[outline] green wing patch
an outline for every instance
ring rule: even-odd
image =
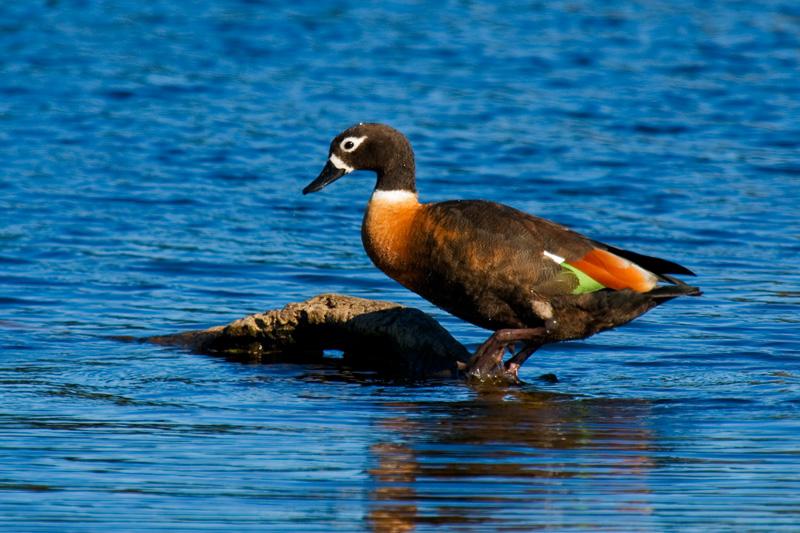
[[[572,273],[578,279],[578,285],[572,290],[572,294],[581,294],[595,292],[605,288],[606,287],[582,271],[570,265],[566,261],[561,263],[561,266]]]

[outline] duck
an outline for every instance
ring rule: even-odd
[[[342,177],[358,170],[373,171],[377,178],[363,217],[361,236],[364,249],[374,265],[395,281],[457,318],[493,332],[461,368],[469,377],[482,380],[500,377],[517,382],[520,367],[541,345],[579,339],[625,324],[661,304],[680,296],[700,296],[701,290],[678,279],[675,275],[695,276],[691,270],[672,261],[637,253],[594,240],[555,222],[532,215],[509,206],[486,200],[454,200],[420,203],[416,183],[415,158],[410,142],[400,131],[381,123],[358,123],[335,136],[330,144],[327,160],[319,176],[303,189],[303,195],[320,191]],[[506,351],[512,355],[504,362]]]

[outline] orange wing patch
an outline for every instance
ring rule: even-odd
[[[578,261],[567,261],[570,265],[582,271],[606,287],[618,290],[629,289],[639,292],[648,292],[656,286],[657,280],[656,276],[633,263],[623,258],[604,250],[594,248]]]

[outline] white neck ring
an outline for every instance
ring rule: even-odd
[[[370,200],[373,201],[390,203],[402,203],[412,201],[417,201],[417,194],[414,192],[406,190],[381,190],[375,189]]]

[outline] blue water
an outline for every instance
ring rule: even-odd
[[[427,530],[797,531],[800,521],[800,4],[787,1],[603,1],[450,3],[335,1],[303,4],[238,1],[36,1],[0,4],[0,529],[70,531],[199,530],[396,531]],[[522,368],[523,387],[487,391],[452,382],[393,383],[319,366],[246,365],[165,347],[119,343],[111,335],[140,336],[206,327],[329,291],[416,305],[438,318],[458,339],[474,348],[487,333],[448,316],[377,272],[360,247],[361,214],[374,181],[369,173],[354,173],[319,194],[303,197],[299,190],[320,172],[331,137],[357,121],[384,121],[407,133],[416,150],[422,200],[486,197],[559,221],[602,241],[679,261],[697,272],[706,296],[673,301],[619,330],[542,350]],[[536,378],[550,371],[561,380],[550,385]]]

